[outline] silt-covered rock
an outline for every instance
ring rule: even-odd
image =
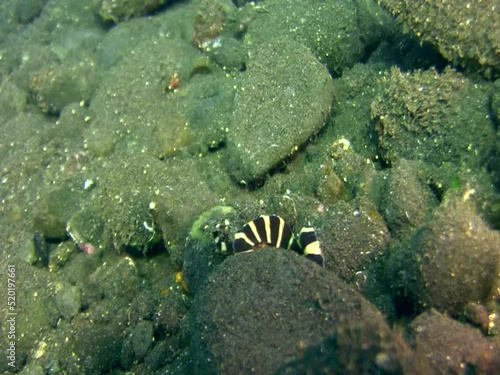
[[[383,219],[373,204],[364,199],[350,202],[340,201],[330,206],[317,229],[325,257],[325,265],[344,280],[352,282],[358,272],[363,272],[368,269],[375,259],[385,252],[391,237]]]
[[[107,246],[136,255],[144,255],[165,245],[174,261],[181,263],[182,249],[189,226],[198,215],[209,207],[213,206],[217,200],[214,194],[203,180],[193,160],[170,159],[163,162],[140,155],[135,155],[127,160],[115,159],[102,170],[100,185],[95,190],[99,198],[89,203],[94,207],[100,207],[100,214],[104,220],[103,240]]]
[[[187,119],[179,110],[180,106],[176,101],[183,97],[168,90],[169,81],[175,76],[182,88],[190,74],[192,63],[198,55],[194,47],[186,48],[177,40],[164,38],[143,39],[131,53],[127,55],[108,71],[100,86],[96,91],[90,104],[91,109],[95,114],[86,132],[89,143],[89,149],[99,156],[122,151],[129,153],[144,153],[161,158],[171,157],[186,149],[194,142]]]
[[[435,210],[432,220],[418,229],[410,238],[393,249],[387,265],[393,288],[397,296],[408,300],[415,308],[432,307],[455,316],[461,313],[466,304],[470,302],[483,303],[490,299],[498,285],[498,278],[500,255],[500,233],[490,229],[485,223],[468,205],[460,200],[448,200]]]
[[[464,373],[489,374],[500,373],[500,348],[498,343],[483,336],[479,330],[450,318],[433,310],[418,316],[410,325],[415,335],[416,351],[428,358],[433,373],[438,374]]]
[[[44,68],[32,75],[30,83],[38,105],[43,111],[52,114],[59,114],[65,106],[73,102],[87,101],[91,96],[96,86],[95,63],[96,62],[89,58],[73,64],[59,65],[61,64],[52,64]]]
[[[383,214],[388,226],[394,234],[400,237],[404,237],[408,235],[425,222],[431,211],[437,204],[437,200],[428,187],[425,179],[426,175],[422,172],[423,168],[423,163],[401,159],[388,171],[388,183],[386,192],[382,199],[382,202],[380,210]]]
[[[103,20],[108,21],[112,21],[116,23],[127,20],[131,18],[145,15],[152,12],[171,0],[102,0],[99,10],[99,13]]]
[[[341,75],[344,69],[352,66],[363,59],[368,51],[380,42],[383,37],[391,33],[394,23],[389,14],[373,1],[359,1],[355,0],[331,1],[313,0],[306,2],[299,0],[276,0],[260,6],[255,7],[257,16],[253,17],[249,23],[245,41],[254,45],[267,42],[270,37],[283,37],[290,38],[308,47],[317,58],[326,65],[329,71],[335,76]],[[255,5],[247,5],[244,9],[250,7]]]
[[[227,137],[228,153],[227,162],[228,170],[237,181],[251,181],[261,177],[287,157],[292,154],[313,135],[320,130],[329,113],[333,95],[331,78],[324,66],[315,58],[307,48],[300,44],[286,39],[274,39],[256,47],[251,53],[252,57],[249,61],[241,82],[241,86],[236,95],[233,122]]]
[[[64,239],[67,235],[66,229],[67,223],[73,214],[78,208],[85,194],[83,190],[75,181],[67,180],[62,184],[45,193],[41,198],[37,206],[36,212],[33,218],[33,224],[34,230],[40,232],[45,238],[59,240]]]
[[[364,366],[376,367],[386,365],[395,368],[400,368],[404,359],[403,349],[394,343],[390,330],[377,310],[354,290],[335,276],[308,260],[292,252],[278,249],[265,249],[258,252],[231,256],[209,277],[209,281],[194,298],[191,319],[191,347],[194,365],[193,373],[200,374],[272,373],[293,360],[302,356],[310,346],[317,344],[331,335],[337,335],[339,346],[351,344],[350,359],[356,358],[355,352],[359,354],[359,360],[340,362],[341,371],[351,367],[351,373],[362,373]],[[362,356],[368,348],[373,350],[374,356]],[[383,345],[377,346],[380,341],[386,341]],[[385,361],[376,361],[377,356]],[[382,335],[387,339],[379,340]]]

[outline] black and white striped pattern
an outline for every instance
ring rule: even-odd
[[[320,265],[324,267],[324,261],[322,252],[313,227],[306,227],[302,228],[299,236],[299,241],[297,241],[289,225],[280,217],[273,215],[263,215],[245,224],[240,231],[235,234],[235,238],[233,244],[233,249],[235,253],[255,251],[266,246],[293,250]]]

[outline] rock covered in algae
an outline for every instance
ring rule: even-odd
[[[13,118],[20,113],[24,112],[26,108],[27,102],[27,94],[19,88],[13,83],[8,80],[2,80],[2,83],[0,85],[0,120],[3,124],[9,119]]]
[[[34,228],[47,239],[62,239],[69,235],[81,247],[91,245],[96,248],[111,249],[137,256],[147,255],[168,248],[172,259],[181,263],[183,247],[189,227],[199,214],[216,203],[217,199],[204,180],[195,161],[187,159],[168,159],[163,161],[140,154],[130,155],[125,159],[117,155],[111,155],[106,162],[90,172],[95,185],[86,189],[83,183],[76,184],[69,180],[57,188],[43,196],[39,203],[34,219]]]
[[[500,48],[500,16],[498,0],[468,1],[470,2],[439,0],[378,0],[382,5],[388,8],[391,13],[421,40],[432,43],[446,59],[470,69],[478,68],[488,75],[500,73],[500,56],[498,52]]]
[[[172,113],[165,116],[169,120],[157,124],[154,130],[153,138],[154,136],[154,152],[160,159],[172,157],[186,150],[191,143],[191,133],[186,118],[179,113]]]
[[[485,87],[471,83],[463,75],[449,68],[440,73],[432,69],[426,71],[402,72],[397,68],[392,68],[382,81],[385,91],[372,102],[371,109],[376,128],[381,155],[387,162],[391,163],[401,158],[422,160],[439,165],[443,162],[451,162],[457,164],[464,162],[471,167],[480,165],[494,147],[495,137],[494,129],[489,117],[488,93]]]
[[[321,128],[330,111],[333,94],[331,78],[324,66],[312,55],[308,48],[298,43],[285,39],[274,39],[256,47],[251,53],[252,57],[248,62],[247,69],[242,79],[241,86],[235,97],[235,108],[232,125],[227,136],[228,154],[227,162],[228,170],[237,181],[251,181],[263,176],[272,168],[294,152]]]
[[[190,100],[186,102],[185,106],[183,110],[189,122],[189,126],[192,131],[192,136],[196,141],[197,146],[203,151],[210,149],[216,149],[225,144],[228,129],[228,125],[232,120],[234,96],[234,82],[218,73],[211,73],[213,74],[201,75],[190,82]]]
[[[335,172],[328,161],[320,165],[320,174],[318,179],[316,191],[316,195],[320,201],[326,204],[332,204],[340,200],[349,200],[349,194],[343,182]]]

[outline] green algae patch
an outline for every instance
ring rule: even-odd
[[[214,239],[213,235],[207,234],[206,229],[207,223],[213,220],[213,217],[220,219],[228,215],[236,212],[234,208],[229,206],[217,206],[204,212],[193,222],[189,235],[192,239],[200,241],[204,243],[213,243]],[[220,221],[217,222],[220,223]]]
[[[291,155],[312,136],[320,130],[330,112],[330,107],[333,96],[333,91],[331,78],[324,66],[315,58],[307,48],[300,44],[286,39],[276,39],[255,47],[235,98],[235,109],[233,115],[233,122],[227,137],[228,155],[226,162],[229,172],[238,182],[251,181],[261,177],[287,157]]]
[[[209,274],[215,270],[218,265],[224,261],[226,257],[233,254],[232,243],[235,234],[240,227],[242,221],[238,213],[233,207],[227,206],[215,206],[207,211],[203,212],[193,223],[189,234],[187,238],[184,253],[182,273],[184,279],[188,290],[190,294],[195,294],[206,280]]]

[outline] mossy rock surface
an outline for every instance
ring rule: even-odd
[[[396,68],[392,68],[382,81],[385,91],[372,102],[371,107],[375,129],[378,133],[378,142],[381,155],[386,162],[392,163],[401,158],[416,160],[422,160],[435,165],[440,165],[444,162],[450,162],[459,165],[463,162],[472,167],[480,166],[491,152],[495,144],[495,130],[489,118],[488,90],[485,86],[474,84],[456,71],[449,68],[440,73],[433,69],[424,71],[403,72]]]
[[[381,4],[389,10],[402,24],[422,41],[429,42],[438,48],[440,53],[451,62],[459,64],[469,70],[474,70],[478,68],[487,76],[500,75],[500,56],[498,52],[500,48],[500,19],[497,0],[486,0],[475,2],[469,2],[438,0],[380,0]]]

